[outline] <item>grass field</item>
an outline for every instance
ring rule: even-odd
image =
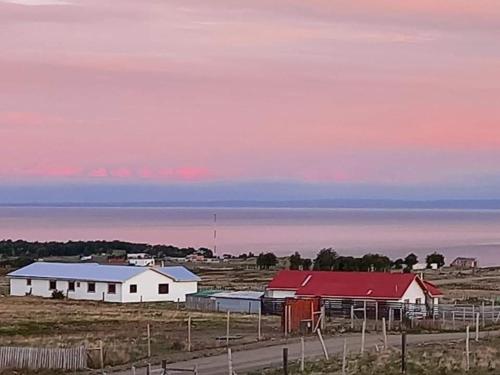
[[[222,352],[224,343],[218,343],[216,338],[226,334],[226,314],[193,312],[185,311],[183,307],[172,303],[121,304],[43,299],[34,297],[8,297],[8,283],[4,275],[0,277],[0,345],[40,346],[47,347],[82,345],[96,347],[100,339],[104,342],[105,362],[109,365],[120,365],[145,360],[147,353],[147,324],[151,325],[152,338],[151,343],[152,355],[156,361],[166,358],[173,361]],[[485,269],[475,273],[447,271],[425,273],[425,278],[440,284],[448,300],[458,299],[497,298],[496,286],[500,280],[500,270]],[[202,277],[201,288],[218,288],[262,290],[276,272],[255,270],[248,264],[237,262],[224,264],[196,266],[194,271]],[[252,315],[231,314],[231,334],[239,337],[232,346],[238,348],[278,343],[281,338],[279,317],[263,317],[262,331],[267,339],[257,344],[257,317]],[[188,314],[192,316],[192,353],[186,352]],[[97,351],[90,364],[97,366]]]
[[[416,375],[438,374],[443,375],[457,375],[464,374],[476,375],[497,374],[500,370],[500,338],[482,339],[478,344],[471,339],[470,346],[470,370],[466,372],[465,340],[454,342],[426,344],[408,347],[407,364],[407,374]],[[378,353],[374,351],[367,353],[362,357],[358,354],[350,354],[347,358],[347,374],[354,375],[396,375],[401,373],[401,352],[393,347],[387,351]],[[300,372],[300,367],[298,363],[290,363],[289,374],[321,375],[342,373],[342,357],[336,356],[328,361],[322,360],[306,362],[304,372]],[[271,375],[283,375],[283,369],[271,369],[259,372],[258,374]]]
[[[89,302],[43,299],[32,297],[3,297],[0,304],[0,345],[40,346],[45,347],[74,346],[84,344],[90,347],[97,347],[99,339],[103,341],[105,352],[105,362],[109,365],[125,364],[147,358],[147,323],[151,326],[151,348],[153,357],[162,358],[167,356],[171,361],[192,357],[194,353],[186,353],[187,331],[187,316],[192,315],[192,350],[200,355],[210,354],[205,350],[213,350],[223,346],[224,342],[218,343],[216,338],[226,334],[226,314],[191,312],[177,309],[176,305],[167,303],[129,304],[120,305],[97,302]],[[255,344],[257,340],[257,317],[232,313],[230,321],[231,335],[242,336],[233,345]],[[262,330],[267,337],[279,335],[279,317],[263,317]]]

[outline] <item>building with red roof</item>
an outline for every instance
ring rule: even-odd
[[[430,306],[438,305],[439,299],[443,294],[438,287],[431,283],[423,280],[417,275],[409,273],[357,272],[317,271],[306,271],[284,270],[278,273],[269,284],[266,290],[266,297],[278,299],[291,298],[319,297],[323,299],[329,299],[388,302]]]

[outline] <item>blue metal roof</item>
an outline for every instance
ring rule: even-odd
[[[9,277],[26,278],[35,278],[54,279],[77,280],[117,282],[123,282],[141,273],[151,269],[152,268],[146,267],[108,265],[100,265],[96,263],[62,263],[36,262],[8,274]],[[194,274],[182,266],[155,268],[153,269],[176,281],[200,281],[199,277]]]
[[[173,279],[176,281],[201,281],[201,279],[196,275],[183,266],[172,266],[168,267],[163,267],[154,269]]]
[[[260,300],[261,298],[264,294],[264,292],[258,291],[223,291],[225,292],[221,292],[213,294],[212,297],[219,298],[239,299],[252,300]]]
[[[55,279],[78,280],[101,281],[123,282],[147,270],[147,268],[128,266],[100,265],[95,263],[62,263],[36,262],[8,274],[11,277]]]

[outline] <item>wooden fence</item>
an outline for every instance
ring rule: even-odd
[[[72,348],[44,348],[22,347],[0,347],[0,369],[4,368],[47,369],[77,370],[87,368],[87,352],[84,346]]]

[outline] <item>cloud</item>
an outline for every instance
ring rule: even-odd
[[[57,5],[67,5],[72,4],[68,1],[62,0],[0,0],[0,2],[11,3],[20,5],[31,6],[38,6]]]
[[[0,112],[0,126],[7,127],[13,126],[14,127],[24,127],[48,125],[54,124],[62,122],[62,119],[56,116],[53,116],[40,113],[29,112],[15,111],[9,111],[5,112]]]

